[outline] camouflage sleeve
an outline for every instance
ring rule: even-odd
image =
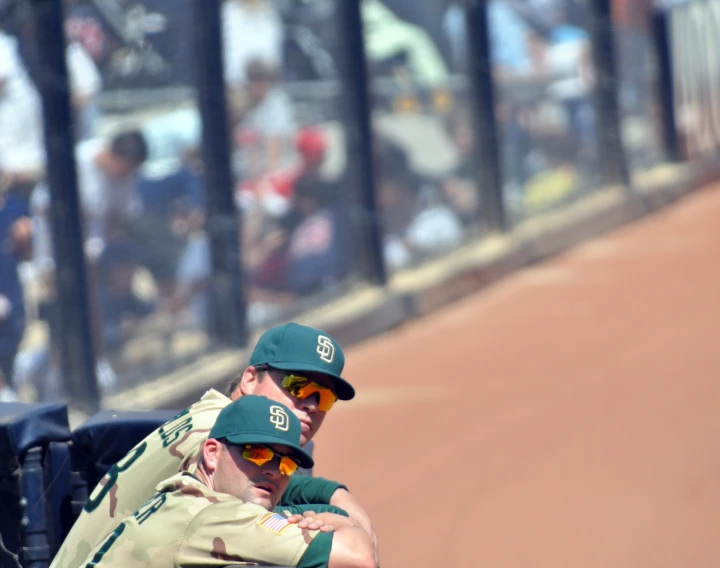
[[[177,566],[196,566],[207,563],[208,559],[221,560],[229,565],[250,562],[288,566],[297,566],[304,554],[319,532],[299,528],[294,524],[289,523],[284,515],[269,511],[258,505],[236,501],[226,501],[217,503],[205,508],[194,517],[185,534],[177,556]]]
[[[296,475],[291,477],[290,481],[280,501],[281,505],[327,504],[329,504],[332,497],[335,491],[340,488],[347,489],[346,485],[320,477],[309,477]]]

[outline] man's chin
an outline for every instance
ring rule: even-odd
[[[258,487],[253,487],[248,500],[269,510],[273,510],[279,501],[279,497],[274,493]]]
[[[266,497],[255,496],[252,500],[253,503],[258,505],[268,510],[269,511],[273,511],[277,504],[277,500]]]
[[[301,432],[300,441],[300,446],[304,446],[308,444],[312,439],[314,436],[315,432],[311,430],[304,430]]]

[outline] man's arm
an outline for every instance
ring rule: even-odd
[[[353,521],[346,517],[329,513],[321,513],[313,517],[286,518],[282,515],[270,512],[257,505],[237,500],[228,500],[207,506],[193,518],[186,531],[175,558],[178,566],[203,565],[206,559],[242,559],[247,562],[304,568],[376,568],[373,549],[368,534]]]
[[[351,526],[347,525],[334,531],[333,536],[333,541],[328,564],[328,568],[377,568],[379,565],[377,561],[374,548],[367,532],[362,528],[358,526]]]
[[[327,568],[378,568],[379,564],[374,546],[369,537],[368,533],[353,519],[331,513],[319,513],[313,516],[298,517],[294,516],[287,519],[302,529],[313,530],[319,530],[325,532],[332,530],[332,538],[329,553],[322,553],[311,545],[308,549],[298,565],[302,568],[313,566],[327,566]],[[318,540],[319,548],[330,542],[330,535],[320,536]],[[317,562],[320,556],[325,554],[329,554],[327,564]]]
[[[370,538],[376,559],[377,557],[377,541],[373,526],[370,517],[352,494],[346,488],[339,488],[334,493],[330,500],[330,504],[339,508],[347,512],[349,517],[358,523],[358,525],[365,530]]]
[[[333,481],[318,477],[307,477],[293,476],[280,502],[279,510],[289,510],[294,513],[300,512],[296,508],[288,506],[309,505],[312,511],[317,512],[317,509],[312,509],[312,505],[323,505],[328,504],[344,510],[362,528],[368,533],[377,557],[377,539],[369,516],[353,495],[349,492],[345,486]]]
[[[291,477],[290,481],[286,489],[281,498],[279,505],[333,504],[331,500],[339,488],[346,489],[344,485],[340,483],[320,477],[309,477],[296,475]]]

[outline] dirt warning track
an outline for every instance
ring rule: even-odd
[[[359,391],[356,401],[336,405],[318,439],[316,474],[343,481],[366,504],[376,524],[383,568],[467,566],[665,568],[720,567],[720,192],[720,185],[694,194],[673,207],[605,237],[587,243],[541,265],[520,272],[451,307],[348,350],[347,375]]]

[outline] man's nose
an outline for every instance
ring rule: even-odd
[[[275,480],[279,479],[280,475],[279,469],[279,465],[280,465],[278,460],[274,460],[263,469],[263,474],[270,479]]]
[[[315,393],[310,396],[306,398],[301,400],[299,406],[308,412],[317,412],[318,408],[319,400],[319,394]]]

